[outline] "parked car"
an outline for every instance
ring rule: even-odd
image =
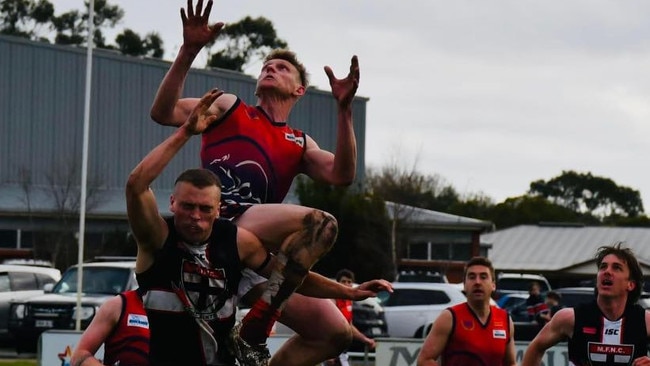
[[[527,310],[526,301],[529,295],[520,293],[514,293],[510,294],[505,294],[497,301],[497,305],[508,312],[513,322],[529,322],[529,316]]]
[[[650,292],[644,292],[646,291],[642,292],[640,298],[638,302],[639,304],[640,305],[647,310],[650,310]]]
[[[466,297],[456,285],[441,283],[394,282],[393,287],[393,293],[381,292],[379,296],[384,312],[390,336],[396,338],[421,338],[426,336],[433,322],[442,311],[448,307],[466,301]]]
[[[512,300],[512,304],[521,301],[521,306],[515,305],[513,309],[509,310],[515,326],[515,336],[517,340],[526,341],[532,340],[540,330],[540,326],[534,321],[529,321],[527,317],[525,300],[528,296],[522,294],[518,295],[514,294],[504,295],[504,301],[512,297],[520,296],[519,300]],[[555,289],[552,291],[559,293],[562,297],[559,305],[565,307],[574,307],[582,303],[593,301],[595,298],[594,287],[568,287]]]
[[[452,285],[456,287],[461,290],[466,297],[466,294],[464,290],[464,283],[462,282],[458,283],[450,283],[450,285]],[[497,301],[492,298],[490,298],[490,305],[499,306],[497,302]]]
[[[560,288],[553,290],[561,295],[560,305],[564,307],[574,307],[580,304],[594,301],[596,297],[595,294],[595,289],[592,287],[568,287],[566,288]]]
[[[21,300],[44,294],[44,285],[56,283],[61,277],[61,273],[58,269],[35,266],[23,265],[14,265],[2,264],[0,267],[0,341],[7,342],[13,338],[8,329],[8,319],[10,304],[11,300]]]
[[[368,337],[371,338],[389,337],[388,328],[383,307],[381,305],[379,299],[375,297],[371,297],[364,300],[353,302],[353,325],[361,332]],[[365,349],[365,345],[361,342],[354,340],[348,351],[355,352],[363,352]]]
[[[506,294],[519,293],[528,294],[529,289],[531,282],[538,282],[540,285],[540,292],[543,294],[551,290],[551,286],[547,279],[543,275],[514,273],[501,273],[497,275],[495,296],[497,300],[501,297]]]
[[[445,283],[449,283],[446,275],[437,272],[425,271],[402,271],[397,274],[396,282],[422,282]]]
[[[66,270],[59,281],[54,285],[47,286],[45,294],[22,300],[12,301],[10,307],[8,328],[16,339],[16,347],[18,352],[34,350],[41,333],[49,329],[75,329],[77,312],[81,319],[81,328],[85,329],[90,323],[99,307],[108,299],[121,292],[137,288],[134,260],[124,262],[95,262],[83,264],[83,289],[80,309],[76,308],[77,298],[77,285],[78,267],[75,265]]]

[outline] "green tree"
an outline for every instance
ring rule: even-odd
[[[88,27],[89,8],[90,4],[86,0],[85,5],[85,12],[81,13],[77,10],[72,10],[57,16],[53,17],[52,21],[55,31],[56,29],[55,43],[60,44],[68,44],[79,45],[84,44],[87,37]],[[104,30],[115,27],[121,21],[124,16],[124,12],[118,5],[111,5],[105,0],[96,0],[94,3],[94,11],[93,22],[94,28],[93,37],[93,41],[96,46],[100,48],[114,48],[106,43],[104,35]]]
[[[461,216],[485,220],[494,222],[491,218],[493,210],[495,206],[492,199],[484,194],[478,193],[469,195],[464,199],[458,198],[455,202],[451,202],[445,209],[437,210]]]
[[[0,0],[0,34],[15,36],[37,40],[44,40],[42,33],[43,28],[48,28],[54,13],[54,7],[48,0]]]
[[[384,202],[375,198],[367,197],[348,188],[338,187],[323,184],[301,177],[297,182],[296,192],[302,205],[317,208],[330,213],[337,219],[339,226],[339,233],[336,243],[330,252],[326,255],[314,266],[314,270],[327,276],[333,276],[340,268],[347,268],[354,271],[359,281],[363,281],[375,278],[391,278],[394,270],[390,254],[390,246],[388,238],[389,225]]]
[[[0,34],[16,36],[41,41],[50,42],[47,36],[50,31],[55,30],[54,42],[58,44],[73,45],[82,45],[86,42],[88,29],[87,25],[89,2],[85,3],[86,9],[84,13],[74,9],[56,16],[53,4],[47,0],[0,0]],[[125,13],[118,5],[111,5],[105,0],[96,0],[94,7],[94,27],[93,41],[96,47],[112,49],[119,48],[124,54],[162,58],[164,53],[162,40],[158,34],[153,32],[149,33],[143,38],[128,28],[116,37],[117,47],[107,43],[104,34],[105,30],[112,28],[121,21]]]
[[[626,187],[617,185],[612,179],[592,175],[591,173],[580,173],[573,171],[563,171],[562,174],[547,181],[541,180],[535,181],[530,184],[529,194],[544,197],[552,202],[570,209],[579,213],[588,213],[600,217],[615,215],[631,217],[635,217],[643,213],[643,205],[639,191]]]
[[[161,58],[163,55],[162,40],[158,34],[154,32],[147,34],[144,39],[142,38],[136,33],[130,29],[125,29],[121,34],[117,35],[116,42],[119,50],[124,54],[135,56],[146,56],[156,58]]]
[[[508,198],[503,202],[496,205],[490,210],[489,218],[495,225],[499,229],[520,225],[536,225],[542,222],[565,222],[591,224],[599,224],[599,220],[588,213],[578,213],[569,208],[553,203],[542,197],[536,196],[525,195],[523,196]]]
[[[216,45],[221,47],[219,51],[211,55],[208,61],[207,66],[227,69],[241,72],[250,64],[263,59],[272,50],[276,48],[287,48],[287,43],[278,37],[272,22],[264,17],[252,18],[248,16],[239,21],[225,26],[222,30],[220,36],[217,40]]]

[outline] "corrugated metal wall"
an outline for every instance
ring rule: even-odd
[[[20,210],[19,200],[8,198],[7,190],[25,181],[24,172],[31,172],[31,183],[35,186],[47,186],[54,173],[65,173],[72,167],[80,167],[82,151],[86,49],[33,42],[17,38],[0,36],[0,212]],[[123,199],[123,187],[130,171],[147,152],[171,133],[171,128],[157,125],[149,118],[149,109],[158,86],[169,66],[169,62],[129,57],[103,50],[96,50],[93,59],[89,163],[88,179],[99,178],[107,190],[116,196],[110,200]],[[330,92],[310,89],[291,114],[289,123],[294,127],[302,129],[312,136],[322,148],[334,151],[336,138],[336,107]],[[214,86],[238,95],[247,102],[254,104],[255,79],[243,74],[225,71],[192,69],[186,83],[185,96],[199,96]],[[168,190],[178,173],[184,169],[199,164],[198,152],[200,139],[198,137],[178,155],[153,187]],[[358,179],[362,178],[364,169],[366,98],[357,98],[354,103],[354,117],[358,148]],[[107,212],[122,210],[122,203],[112,208],[105,205]]]

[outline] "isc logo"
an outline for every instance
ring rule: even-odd
[[[619,329],[605,329],[604,335],[618,335],[619,333]]]

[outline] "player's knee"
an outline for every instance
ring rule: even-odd
[[[350,346],[353,340],[353,334],[352,330],[350,326],[340,327],[335,331],[331,333],[331,337],[329,341],[329,344],[336,348],[336,355],[346,351]]]
[[[304,221],[306,226],[311,228],[316,242],[321,245],[324,251],[329,251],[336,240],[338,233],[338,224],[333,215],[323,211],[314,209],[307,214]]]

